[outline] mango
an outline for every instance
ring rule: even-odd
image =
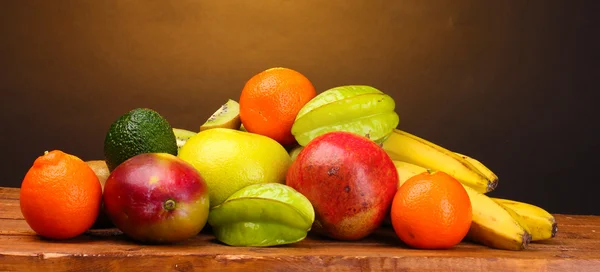
[[[135,156],[123,162],[112,171],[105,183],[103,196],[105,212],[117,228],[134,240],[145,243],[159,244],[180,242],[198,234],[206,224],[209,210],[208,188],[202,176],[189,164],[169,153],[144,153]]]

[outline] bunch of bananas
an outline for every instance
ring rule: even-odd
[[[498,177],[480,161],[465,155],[454,152],[416,136],[396,128],[381,145],[394,162],[400,178],[398,187],[413,176],[428,170],[443,171],[457,179],[465,188],[471,200],[473,212],[472,224],[466,238],[470,240],[493,248],[509,250],[521,250],[526,248],[531,241],[536,241],[553,238],[557,231],[557,224],[555,219],[550,213],[539,207],[531,204],[510,200],[490,197],[485,194],[497,188]]]

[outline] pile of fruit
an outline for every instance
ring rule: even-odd
[[[51,239],[67,239],[75,237],[93,228],[117,228],[130,238],[141,243],[175,243],[189,239],[204,230],[209,231],[222,243],[231,246],[274,246],[300,242],[311,232],[323,237],[344,241],[356,241],[368,236],[379,228],[392,228],[400,241],[413,248],[426,249],[448,249],[465,240],[499,249],[523,250],[530,242],[553,238],[558,230],[554,217],[542,208],[529,204],[485,195],[496,188],[499,178],[479,160],[447,149],[397,128],[399,120],[392,97],[373,87],[358,85],[341,86],[317,93],[309,80],[297,71],[285,68],[272,68],[259,73],[247,81],[238,100],[230,99],[195,131],[172,127],[164,117],[152,109],[137,108],[125,113],[112,123],[105,136],[103,160],[84,161],[74,155],[58,150],[47,152],[36,159],[22,182],[20,199],[23,216],[31,228],[41,236]]]

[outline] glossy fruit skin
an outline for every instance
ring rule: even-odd
[[[330,132],[316,138],[303,148],[288,170],[286,184],[297,190],[309,199],[315,210],[315,219],[314,230],[328,237],[340,240],[356,240],[364,238],[380,226],[388,211],[397,188],[398,178],[397,170],[388,155],[375,143],[365,137],[348,132]]]
[[[51,239],[70,239],[83,233],[92,226],[99,214],[102,197],[102,190],[101,185],[94,171],[83,161],[77,157],[59,150],[53,150],[36,159],[22,181],[20,193],[20,208],[26,222],[38,235]]]
[[[148,243],[173,243],[182,241],[197,235],[206,223],[209,210],[209,200],[207,187],[201,175],[189,164],[170,154],[164,153],[144,153],[130,158],[113,170],[106,182],[104,192],[104,202],[106,213],[114,224],[127,235],[137,241]]]
[[[248,185],[262,183],[285,183],[285,178],[291,159],[284,147],[271,138],[258,134],[223,128],[215,128],[203,131],[189,139],[179,152],[178,157],[194,166],[201,173],[209,188],[210,202],[211,208],[221,203],[234,193]]]
[[[469,196],[461,183],[457,180],[444,172],[438,171],[433,173],[425,172],[411,177],[402,184],[394,197],[390,215],[393,228],[398,237],[410,247],[422,249],[448,249],[461,242],[469,230],[472,220],[472,208]]]
[[[255,184],[247,186],[231,195],[225,202],[211,209],[208,221],[216,238],[227,245],[236,246],[271,246],[295,243],[304,239],[311,228],[314,218],[314,210],[309,200],[291,187],[278,183],[268,183],[266,184]]]
[[[496,188],[499,179],[489,179],[487,175],[483,173],[479,170],[487,167],[477,167],[462,156],[450,150],[404,130],[394,129],[382,144],[382,147],[393,160],[401,161],[422,167],[433,170],[443,171],[452,176],[465,185],[470,187],[481,193],[485,193],[490,192]]]
[[[368,138],[379,143],[385,139],[399,123],[399,117],[395,110],[395,102],[393,98],[377,89],[369,86],[357,85],[349,85],[336,87],[323,92],[304,105],[298,114],[291,129],[292,134],[298,143],[303,146],[319,135],[335,131],[342,131],[351,132]]]
[[[529,230],[531,237],[531,241],[539,241],[553,238],[556,236],[558,229],[558,224],[554,216],[543,208],[529,203],[506,199],[498,198],[492,198],[492,200],[505,208],[511,210],[518,215]]]
[[[297,114],[303,106],[316,96],[316,91],[312,83],[302,74],[297,71],[288,68],[280,67],[277,67],[268,69],[257,74],[248,80],[242,90],[239,102],[240,112],[240,118],[245,129],[249,132],[260,134],[271,138],[283,145],[288,145],[295,142],[295,138],[291,133],[291,129]]]

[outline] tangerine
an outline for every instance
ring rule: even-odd
[[[23,216],[28,225],[39,235],[51,239],[68,239],[80,235],[90,228],[95,221],[99,213],[102,197],[102,190],[100,182],[94,171],[83,161],[77,157],[59,150],[52,150],[37,158],[23,179],[20,192],[20,205]]]
[[[271,138],[283,145],[288,145],[294,143],[295,139],[291,132],[292,126],[298,113],[303,106],[316,96],[316,91],[309,79],[302,74],[292,69],[280,67],[274,67],[261,72],[255,75],[247,81],[241,93],[239,104],[240,110],[240,118],[244,127],[248,132],[260,134]]]
[[[469,230],[472,220],[472,208],[469,196],[462,184],[453,177],[442,171],[427,171],[409,178],[404,184],[399,187],[393,199],[390,216],[393,228],[398,237],[405,243],[413,248],[426,249],[448,249],[461,242]]]

